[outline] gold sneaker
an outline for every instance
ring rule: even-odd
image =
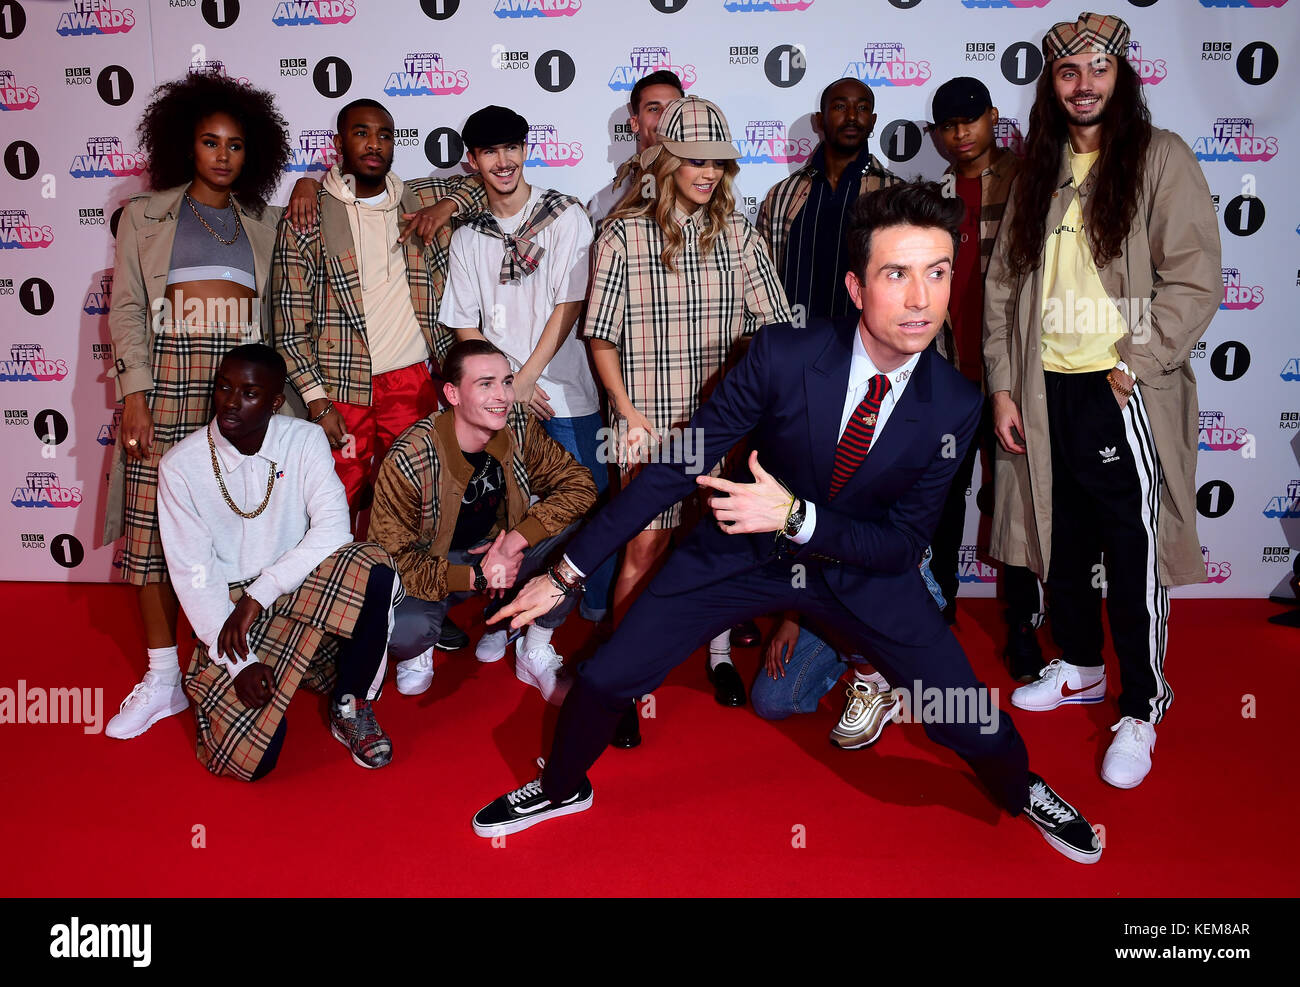
[[[877,741],[885,726],[895,717],[901,706],[901,698],[891,689],[878,690],[874,684],[855,681],[845,688],[848,700],[840,719],[829,735],[832,744],[843,749],[858,749],[869,746]]]

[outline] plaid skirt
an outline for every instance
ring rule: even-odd
[[[337,675],[336,661],[340,639],[349,639],[363,606],[370,570],[378,564],[397,569],[387,552],[374,543],[353,542],[339,549],[314,569],[295,592],[281,596],[254,621],[247,642],[262,664],[271,668],[275,678],[273,699],[262,707],[249,709],[239,700],[226,667],[211,660],[205,645],[198,644],[182,682],[192,702],[197,724],[196,754],[199,760],[213,775],[251,780],[299,685],[321,694],[333,688]],[[231,585],[231,599],[237,601],[247,583]],[[395,585],[394,606],[403,598],[399,580]]]
[[[213,381],[222,357],[234,346],[262,339],[258,328],[227,324],[169,323],[154,334],[152,372],[155,387],[146,395],[153,423],[154,439],[150,454],[142,460],[129,459],[121,449],[114,463],[114,475],[110,480],[109,505],[123,504],[120,522],[111,517],[106,520],[105,543],[124,532],[126,537],[121,567],[124,580],[135,585],[169,581],[157,519],[158,464],[162,456],[174,445],[211,420]]]

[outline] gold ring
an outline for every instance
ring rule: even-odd
[[[132,438],[127,441],[127,446],[135,447],[138,443],[137,439]]]

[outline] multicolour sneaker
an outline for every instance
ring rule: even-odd
[[[392,741],[378,724],[370,701],[350,700],[346,705],[337,705],[331,701],[329,722],[332,736],[349,748],[355,763],[362,767],[371,769],[385,767],[392,759]]]

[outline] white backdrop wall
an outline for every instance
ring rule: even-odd
[[[876,153],[899,175],[937,177],[945,164],[923,129],[934,87],[957,74],[981,77],[1001,111],[1005,144],[1018,140],[1041,64],[1038,42],[1052,22],[1076,18],[1081,0],[318,0],[0,0],[0,146],[0,408],[0,579],[99,581],[116,579],[117,546],[97,546],[119,411],[104,372],[112,359],[105,315],[111,291],[112,227],[123,201],[144,186],[135,128],[153,86],[203,62],[274,91],[291,128],[296,153],[278,202],[301,173],[319,176],[331,161],[330,135],[339,105],[365,95],[389,105],[400,132],[395,168],[404,178],[462,168],[458,128],[472,110],[489,103],[509,104],[532,123],[529,181],[589,198],[635,146],[626,126],[627,91],[640,75],[669,65],[694,92],[722,105],[741,151],[740,205],[752,221],[766,188],[807,160],[817,142],[810,119],[822,86],[844,75],[863,77],[877,97]],[[1283,592],[1300,535],[1300,343],[1295,314],[1300,283],[1300,196],[1294,180],[1300,137],[1294,106],[1300,3],[1283,0],[1106,0],[1101,9],[1124,17],[1132,27],[1130,59],[1144,79],[1155,122],[1182,135],[1199,155],[1222,222],[1225,300],[1195,356],[1202,420],[1198,523],[1210,580],[1185,595],[1241,597]],[[963,593],[991,595],[993,571],[975,551],[978,512],[971,508],[963,557]]]

